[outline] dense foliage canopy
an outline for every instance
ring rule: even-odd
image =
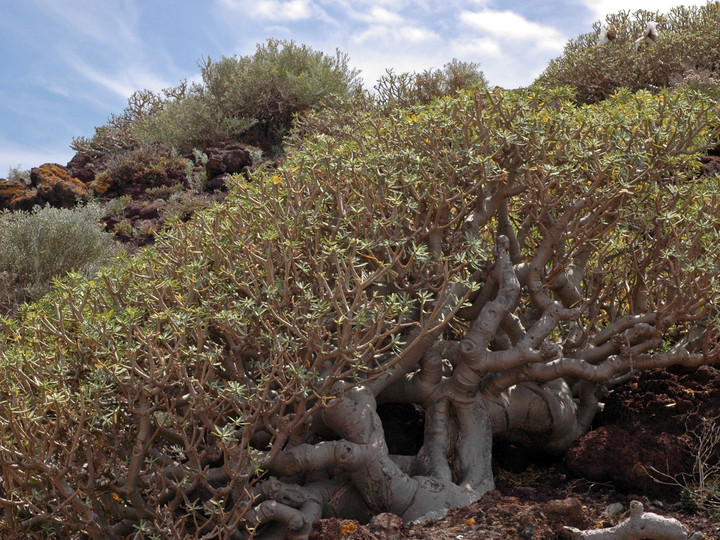
[[[569,41],[562,56],[552,61],[535,83],[543,87],[569,86],[576,89],[576,98],[583,103],[592,103],[606,98],[622,87],[633,91],[641,89],[656,89],[673,86],[697,87],[717,93],[720,69],[717,45],[720,40],[720,2],[712,1],[706,5],[695,7],[678,6],[666,14],[642,10],[633,12],[623,11],[607,16],[606,20],[595,24],[593,32],[581,35]],[[658,36],[652,45],[635,46],[636,40],[643,35],[646,26],[649,21],[657,22]],[[601,27],[608,28],[613,39],[604,45],[598,45]]]

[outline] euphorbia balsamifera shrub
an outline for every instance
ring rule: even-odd
[[[544,88],[566,86],[575,87],[578,102],[591,103],[604,99],[621,87],[633,90],[667,87],[681,82],[687,74],[706,73],[709,78],[720,71],[720,62],[718,55],[718,45],[720,38],[720,2],[709,2],[704,6],[691,7],[679,6],[674,8],[667,14],[642,10],[634,12],[624,11],[606,17],[606,21],[595,23],[592,32],[569,41],[561,57],[553,59],[535,83]],[[635,41],[643,35],[646,25],[650,20],[657,23],[658,37],[655,43],[640,46],[635,49]],[[601,26],[611,28],[615,38],[604,45],[598,45]]]
[[[306,538],[315,518],[334,515],[362,519],[389,510],[409,521],[446,507],[470,503],[492,488],[491,447],[496,438],[560,453],[590,425],[604,387],[633,370],[676,365],[694,366],[718,361],[718,181],[698,177],[698,156],[717,139],[718,105],[693,91],[620,93],[595,106],[575,106],[566,90],[540,93],[525,91],[465,93],[411,109],[364,106],[312,114],[281,167],[238,180],[228,200],[163,234],[154,248],[88,281],[79,277],[60,283],[52,295],[2,324],[0,362],[0,461],[4,532],[8,535],[173,538]],[[414,456],[390,456],[377,410],[378,403],[411,403],[423,408],[426,420],[422,449]]]

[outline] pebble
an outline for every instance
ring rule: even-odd
[[[613,503],[606,508],[603,513],[604,516],[610,517],[621,514],[626,509],[622,503]]]

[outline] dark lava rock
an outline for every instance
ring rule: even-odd
[[[234,174],[244,172],[252,166],[252,160],[251,155],[247,148],[240,144],[236,144],[221,148],[212,147],[204,150],[207,156],[206,171],[208,181],[207,186],[214,186],[212,180],[216,177],[225,174]]]
[[[707,177],[711,177],[720,174],[720,157],[716,156],[705,156],[701,158],[701,175]]]
[[[166,201],[159,199],[151,201],[132,200],[124,209],[123,212],[127,217],[141,219],[145,220],[156,219],[159,217],[161,212],[167,205]]]
[[[87,184],[91,182],[95,179],[96,172],[95,168],[96,162],[91,156],[78,151],[68,163],[66,167],[70,175],[82,181],[83,183]]]
[[[211,192],[218,191],[225,191],[227,188],[227,182],[232,176],[228,173],[224,173],[211,178],[207,181],[205,185],[205,191]]]
[[[578,439],[568,451],[565,458],[568,468],[577,475],[598,482],[612,481],[620,491],[639,491],[651,496],[672,496],[678,492],[677,486],[658,483],[656,479],[665,480],[676,477],[692,468],[692,461],[688,451],[690,440],[688,435],[678,436],[667,433],[653,433],[641,430],[630,432],[616,425],[599,427]]]

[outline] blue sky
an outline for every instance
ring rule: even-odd
[[[131,92],[145,88],[156,90],[177,85],[183,79],[198,80],[200,58],[253,54],[256,44],[270,37],[292,40],[332,54],[337,48],[349,55],[352,67],[359,69],[366,86],[370,89],[387,67],[401,73],[440,67],[452,59],[477,62],[491,84],[511,88],[529,84],[543,70],[549,60],[560,55],[566,40],[591,30],[593,22],[622,9],[647,9],[665,12],[675,5],[705,5],[705,1],[651,0],[259,0],[0,0],[0,177],[5,177],[10,167],[29,168],[47,162],[67,163],[73,153],[69,146],[74,135],[92,136],[95,126],[104,124],[110,114],[121,112]]]

